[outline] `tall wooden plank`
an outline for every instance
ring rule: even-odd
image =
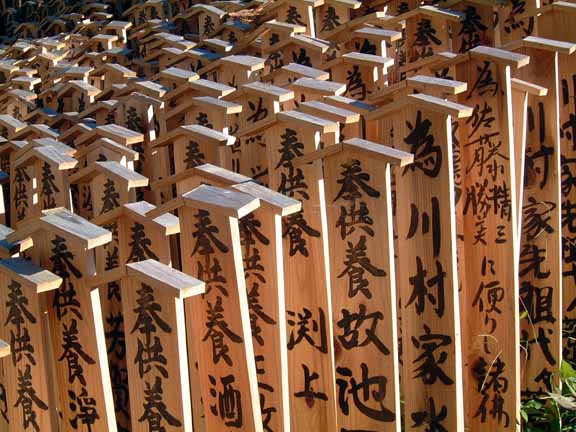
[[[186,325],[184,317],[184,299],[204,292],[204,283],[156,261],[150,259],[140,262],[127,264],[127,275],[122,280],[122,302],[126,333],[126,353],[129,360],[128,381],[130,386],[132,419],[131,431],[146,432],[154,429],[167,431],[192,431],[192,421],[186,350]]]
[[[396,294],[392,216],[391,165],[404,165],[412,162],[412,155],[359,139],[351,139],[343,143],[339,152],[323,157],[323,164],[326,180],[327,221],[332,267],[331,276],[336,378],[338,396],[338,426],[346,430],[401,431],[400,407]]]
[[[57,401],[53,399],[49,387],[49,376],[51,372],[48,345],[43,339],[46,323],[42,316],[43,311],[41,297],[44,293],[58,288],[62,282],[61,278],[47,271],[33,265],[23,258],[0,260],[0,283],[6,288],[5,299],[0,305],[0,321],[5,324],[2,328],[2,338],[9,342],[11,357],[9,361],[4,362],[7,413],[10,420],[10,427],[14,430],[58,430]]]
[[[302,201],[302,212],[288,216],[283,222],[283,240],[288,339],[289,384],[291,395],[292,427],[295,431],[314,430],[336,430],[336,408],[334,380],[332,312],[330,306],[330,277],[323,175],[320,160],[296,168],[292,161],[297,157],[318,150],[321,140],[328,146],[338,140],[338,124],[305,114],[290,111],[278,114],[279,123],[266,131],[270,188]]]
[[[55,385],[59,395],[59,408],[62,413],[60,427],[61,431],[88,430],[117,430],[109,373],[98,288],[90,292],[86,278],[94,273],[95,268],[93,248],[111,241],[111,234],[62,208],[44,211],[45,215],[8,236],[7,240],[12,243],[32,237],[35,243],[30,253],[32,261],[51,271],[63,279],[61,288],[48,293],[48,316],[50,328],[50,337],[54,346],[56,361],[55,369],[56,375]]]
[[[401,307],[403,382],[404,393],[417,395],[406,400],[406,419],[415,430],[423,430],[431,419],[446,430],[464,431],[463,387],[457,268],[456,259],[456,231],[452,147],[452,116],[456,119],[468,117],[471,111],[468,107],[425,95],[409,95],[399,100],[389,113],[395,124],[394,147],[414,154],[414,163],[396,171],[396,208],[398,260],[397,281]],[[370,114],[369,118],[379,119],[386,112],[387,106]]]
[[[465,373],[464,380],[465,394],[472,395],[466,399],[466,413],[467,427],[474,429],[489,428],[501,430],[519,430],[520,389],[518,289],[518,241],[515,164],[511,98],[511,71],[528,63],[529,57],[484,47],[476,47],[470,51],[469,57],[456,65],[456,79],[470,83],[467,90],[458,99],[474,108],[472,116],[459,122],[457,139],[460,148],[463,173],[462,190],[463,241],[459,253],[466,257],[462,286],[463,312],[480,314],[480,318],[467,320],[463,328],[463,350]]]
[[[189,359],[190,368],[198,368],[199,384],[197,388],[202,399],[193,406],[194,416],[202,415],[206,430],[235,430],[263,432],[262,417],[260,410],[258,386],[250,324],[250,318],[242,258],[238,219],[245,217],[259,206],[259,201],[247,195],[205,185],[198,187],[147,214],[154,217],[168,210],[178,209],[181,226],[182,264],[184,272],[194,276],[206,283],[206,294],[185,300],[184,304],[187,320],[187,339],[191,349]]]
[[[526,162],[524,181],[522,226],[520,242],[520,311],[526,311],[527,319],[521,321],[521,342],[525,350],[522,384],[522,396],[529,398],[550,391],[559,384],[559,376],[552,373],[560,367],[562,353],[562,287],[561,172],[560,168],[561,152],[560,146],[558,61],[560,55],[568,56],[574,52],[576,45],[534,37],[524,39],[514,51],[530,56],[531,64],[517,71],[518,77],[542,86],[548,89],[547,95],[539,96],[528,95]]]

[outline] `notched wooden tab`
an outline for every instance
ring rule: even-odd
[[[424,94],[413,94],[407,96],[407,98],[418,105],[437,112],[445,113],[457,118],[462,118],[469,117],[472,113],[473,109],[470,107],[436,97]]]
[[[14,162],[14,166],[20,166],[29,164],[34,162],[34,160],[41,160],[55,165],[58,170],[62,171],[74,168],[78,164],[77,160],[61,152],[53,147],[35,147],[18,156],[18,158]]]
[[[362,153],[367,153],[371,158],[385,161],[393,165],[404,166],[413,163],[414,158],[413,154],[380,144],[358,138],[352,138],[343,142],[343,150],[356,151]]]
[[[318,80],[329,80],[329,73],[309,66],[301,65],[297,63],[291,63],[281,67],[281,70],[297,75],[303,78],[308,78]]]
[[[42,210],[43,216],[29,221],[19,229],[7,235],[6,240],[10,243],[16,243],[27,239],[32,236],[35,232],[42,231],[54,233],[81,243],[85,249],[89,249],[109,243],[112,239],[111,232],[98,226],[75,214],[64,208],[61,207],[48,210]]]
[[[56,289],[60,287],[62,282],[62,278],[49,271],[35,265],[30,260],[19,257],[0,260],[0,271],[6,274],[12,279],[37,293],[47,292]]]
[[[323,98],[323,101],[331,105],[349,110],[363,115],[376,109],[377,107],[364,102],[342,96],[328,96]]]
[[[311,92],[325,96],[333,96],[342,95],[346,90],[346,84],[339,83],[308,78],[300,78],[289,84],[288,87],[306,94],[307,92]]]
[[[394,64],[394,60],[395,59],[376,55],[357,52],[351,52],[343,55],[342,54],[342,58],[348,60],[352,63],[359,65],[370,66],[380,66],[389,67]]]
[[[202,140],[214,145],[225,145],[225,146],[234,144],[236,137],[196,124],[192,125],[181,126],[151,143],[152,147],[163,146],[173,143],[176,138],[183,135],[191,138],[192,139]]]
[[[342,108],[320,101],[300,102],[298,109],[305,113],[324,118],[344,124],[352,124],[360,121],[360,114],[350,110]]]
[[[141,201],[137,202],[124,204],[123,207],[133,215],[137,219],[147,222],[152,222],[164,230],[163,235],[172,235],[180,232],[180,226],[178,217],[170,213],[163,214],[152,219],[146,216],[148,213],[157,207],[156,206],[146,201]]]
[[[221,99],[210,96],[202,96],[198,97],[194,97],[193,99],[197,106],[202,106],[207,108],[211,108],[219,112],[224,115],[237,114],[242,111],[242,105]]]
[[[279,102],[285,102],[294,98],[294,94],[291,90],[280,87],[273,85],[264,83],[257,81],[253,81],[255,82],[248,83],[241,86],[241,91],[244,90],[249,94],[253,94],[264,97],[268,97],[273,99]]]
[[[412,88],[424,93],[428,90],[432,89],[441,91],[447,95],[457,95],[467,90],[467,83],[465,82],[458,81],[421,75],[413,76],[406,79],[408,85]]]
[[[231,187],[234,189],[259,199],[260,203],[263,208],[269,208],[276,213],[280,214],[280,216],[285,216],[299,212],[302,208],[302,203],[296,199],[292,198],[252,181],[235,184]]]
[[[567,55],[573,54],[576,49],[576,44],[569,42],[562,41],[533,36],[528,36],[520,40],[515,41],[503,47],[508,50],[516,50],[522,48],[533,48],[556,52]]]
[[[144,137],[142,133],[135,132],[130,129],[114,124],[107,124],[109,125],[97,126],[96,129],[97,133],[101,136],[105,137],[125,145],[130,145],[140,143],[144,141]]]
[[[340,129],[338,123],[314,116],[298,111],[293,110],[278,113],[277,116],[278,121],[289,122],[293,122],[302,127],[308,127],[324,133],[336,132]]]
[[[511,78],[511,85],[512,89],[522,91],[535,96],[546,96],[548,92],[548,89],[544,87],[516,78]]]
[[[205,293],[205,283],[195,278],[152,259],[126,264],[127,270],[127,277],[136,278],[141,282],[157,289],[159,294],[181,299]]]
[[[487,59],[499,63],[517,68],[525,66],[529,63],[530,57],[526,55],[515,53],[501,49],[484,46],[478,46],[469,51],[471,58]]]
[[[254,180],[249,177],[221,167],[213,164],[206,163],[195,167],[195,171],[194,175],[200,176],[208,180],[212,180],[223,185],[230,185],[247,182],[251,182]]]
[[[242,193],[207,185],[202,185],[182,195],[182,197],[186,206],[206,210],[213,211],[229,217],[241,218],[258,208],[260,204],[258,199]]]

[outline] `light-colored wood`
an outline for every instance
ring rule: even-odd
[[[43,318],[43,310],[40,298],[45,293],[59,288],[63,280],[49,271],[40,268],[21,258],[0,260],[0,278],[2,286],[6,287],[6,297],[0,308],[0,318],[5,324],[2,329],[2,338],[9,342],[8,349],[12,356],[4,362],[7,408],[11,428],[23,430],[31,427],[40,430],[58,430],[57,401],[53,398],[54,394],[49,389],[50,377],[53,372],[49,349],[43,338],[47,322]]]
[[[127,275],[122,281],[122,305],[126,336],[126,353],[128,360],[128,382],[130,387],[132,418],[132,431],[147,431],[158,426],[167,431],[192,431],[192,421],[188,372],[188,360],[186,354],[186,329],[183,298],[204,293],[204,283],[154,260],[147,260],[135,263],[127,264]]]
[[[362,139],[346,141],[340,152],[324,157],[323,162],[326,184],[327,217],[331,261],[334,266],[331,273],[333,322],[335,350],[336,382],[339,389],[338,410],[338,426],[350,430],[368,430],[399,431],[401,427],[397,337],[396,295],[392,217],[390,160],[378,159]],[[355,402],[358,397],[356,382],[371,383],[368,396],[364,395],[361,406]],[[374,149],[387,149],[382,145],[370,143]],[[360,147],[365,147],[361,153],[354,150]],[[399,150],[389,149],[399,154]]]
[[[181,222],[182,265],[185,272],[196,277],[206,283],[206,293],[202,296],[189,298],[184,301],[187,323],[188,356],[191,372],[191,387],[201,391],[193,396],[193,416],[203,416],[193,421],[208,430],[218,430],[233,427],[248,431],[263,431],[256,367],[253,351],[248,300],[244,275],[238,218],[245,217],[258,206],[258,199],[239,193],[204,185],[189,192],[182,198],[178,209]],[[236,403],[232,405],[218,403],[225,396],[224,392],[233,392]],[[193,368],[198,368],[195,378]]]
[[[283,224],[283,246],[288,338],[288,354],[291,419],[292,430],[335,430],[337,422],[334,376],[332,313],[330,306],[331,291],[330,286],[330,271],[323,173],[320,159],[302,167],[294,167],[293,160],[297,157],[318,150],[321,141],[328,146],[338,141],[338,125],[306,114],[291,111],[278,114],[279,123],[266,130],[270,188],[302,201],[302,212],[287,216]]]
[[[462,165],[462,214],[464,240],[458,254],[466,257],[461,296],[463,314],[480,314],[481,318],[465,320],[462,327],[465,394],[470,395],[466,400],[466,425],[472,429],[493,428],[500,430],[519,430],[520,395],[519,340],[518,242],[517,209],[513,125],[511,99],[511,70],[526,65],[530,57],[487,47],[476,47],[470,51],[470,59],[456,64],[456,80],[470,82],[467,92],[459,95],[458,100],[475,108],[470,119],[459,121],[458,136]],[[507,386],[482,385],[487,374],[491,374]],[[502,402],[497,410],[490,410],[488,404],[496,398]]]

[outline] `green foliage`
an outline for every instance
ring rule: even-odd
[[[523,402],[521,407],[522,429],[523,432],[576,432],[576,372],[570,364],[563,361],[560,369],[557,373],[560,378],[561,384],[560,388],[553,388],[553,391],[541,396]]]

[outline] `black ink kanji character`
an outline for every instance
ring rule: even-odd
[[[425,411],[420,411],[411,413],[411,418],[413,422],[412,428],[418,428],[424,426],[426,427],[426,432],[450,432],[443,426],[442,422],[448,417],[448,410],[443,404],[438,412],[436,410],[436,404],[433,398],[430,397],[428,401],[429,409]]]
[[[209,375],[209,380],[212,386],[210,389],[210,393],[212,397],[217,398],[217,404],[210,406],[210,410],[213,415],[218,416],[222,419],[227,427],[231,427],[239,429],[243,427],[243,418],[241,392],[233,387],[233,383],[235,382],[235,377],[232,375],[228,375],[220,378],[223,389],[223,391],[216,391],[217,382],[215,377]]]
[[[434,257],[438,257],[440,253],[442,236],[440,218],[440,205],[437,197],[432,197],[431,202],[432,211],[430,212],[422,211],[421,218],[419,209],[415,204],[411,203],[411,213],[410,224],[406,239],[409,239],[414,237],[418,231],[419,226],[421,225],[422,234],[432,233],[432,238]]]
[[[304,398],[308,406],[311,407],[314,405],[316,399],[324,401],[329,400],[326,394],[322,392],[316,392],[312,386],[312,382],[320,378],[319,377],[318,373],[314,372],[310,373],[310,369],[306,365],[302,364],[302,367],[304,371],[304,389],[298,392],[295,392],[294,395],[297,398]]]
[[[79,429],[79,424],[85,425],[88,432],[92,432],[92,428],[95,423],[100,417],[96,406],[96,402],[94,398],[89,396],[85,387],[83,387],[79,395],[76,395],[74,391],[69,390],[68,395],[70,400],[69,404],[71,411],[75,413],[75,417],[70,420],[70,424],[75,429]]]
[[[501,309],[499,309],[498,304],[504,300],[505,291],[498,280],[484,280],[485,277],[496,274],[494,266],[495,262],[484,257],[483,258],[481,268],[481,272],[483,279],[480,283],[472,304],[473,306],[477,306],[480,313],[484,312],[484,325],[490,325],[488,333],[493,333],[496,328],[497,321],[493,315],[502,313]]]
[[[535,286],[529,281],[522,281],[520,289],[520,295],[522,300],[521,311],[524,309],[529,313],[531,324],[537,324],[543,322],[555,323],[556,319],[553,315],[553,295],[554,291],[552,287],[550,286],[543,287]]]
[[[379,338],[376,333],[379,322],[383,320],[383,316],[382,312],[378,311],[370,313],[366,313],[366,305],[360,303],[358,311],[353,313],[345,309],[342,309],[342,317],[337,323],[338,328],[342,329],[342,333],[337,336],[338,340],[344,348],[349,350],[353,348],[366,346],[372,343],[381,353],[386,355],[391,354],[389,350]]]
[[[70,325],[63,324],[63,342],[62,344],[63,352],[58,361],[66,360],[68,368],[68,383],[73,384],[76,379],[83,385],[86,385],[84,374],[84,370],[79,360],[81,359],[89,365],[95,364],[95,360],[90,357],[84,350],[79,340],[77,324],[76,319],[72,319]]]
[[[471,98],[476,90],[480,96],[485,96],[483,95],[491,91],[491,96],[496,96],[499,89],[498,82],[494,79],[491,68],[492,64],[489,60],[485,60],[482,66],[477,66],[478,77],[474,83],[468,94],[467,99]]]
[[[161,305],[155,300],[153,288],[145,284],[141,284],[141,288],[136,291],[138,295],[136,301],[138,306],[132,310],[136,315],[135,323],[130,332],[132,334],[137,331],[144,336],[144,340],[137,338],[137,351],[134,363],[138,364],[138,370],[141,378],[146,374],[151,371],[153,365],[166,379],[168,376],[168,372],[166,368],[167,360],[163,353],[163,349],[159,336],[152,336],[160,330],[168,334],[172,332],[171,326],[162,319],[159,314],[163,311]]]
[[[461,24],[461,28],[457,35],[460,39],[462,41],[459,49],[459,53],[463,53],[472,49],[481,44],[482,39],[480,35],[489,28],[482,22],[482,17],[477,12],[476,7],[469,5],[464,11],[465,17]]]
[[[127,108],[126,115],[126,126],[130,129],[137,132],[142,133],[145,131],[141,119],[138,115],[136,108],[131,106]]]
[[[338,402],[341,412],[347,416],[350,414],[348,395],[352,395],[353,400],[356,407],[361,413],[370,418],[382,422],[391,422],[395,420],[396,416],[392,411],[384,406],[384,402],[386,395],[387,378],[384,376],[376,376],[370,377],[368,367],[365,363],[361,363],[362,377],[358,383],[350,369],[345,367],[338,367],[336,371],[342,378],[336,378],[336,384],[338,387]],[[371,400],[376,407],[367,405]]]
[[[551,272],[542,270],[541,266],[546,258],[546,250],[533,244],[525,244],[520,252],[519,271],[519,276],[523,277],[532,272],[534,277],[538,279],[547,279],[550,275]]]
[[[431,329],[426,325],[424,325],[424,334],[418,337],[412,337],[412,342],[415,347],[423,351],[412,363],[421,363],[414,370],[415,373],[414,378],[421,378],[423,383],[428,385],[436,383],[439,379],[444,385],[452,385],[453,381],[440,366],[448,360],[448,351],[445,347],[451,346],[452,341],[451,336],[432,333]],[[435,351],[441,351],[438,353]]]
[[[214,31],[215,29],[215,25],[210,15],[206,15],[204,21],[203,36],[207,36],[211,35]]]
[[[165,432],[166,428],[162,425],[164,420],[168,425],[175,427],[181,427],[182,425],[180,421],[168,411],[168,409],[163,399],[163,391],[161,378],[157,376],[153,385],[146,381],[145,383],[143,407],[144,411],[142,415],[138,420],[140,422],[148,422],[148,430],[151,432]]]
[[[306,50],[304,48],[300,48],[298,52],[298,55],[296,52],[292,52],[292,59],[294,63],[300,64],[306,66],[312,67],[312,63],[310,58],[307,54]]]
[[[353,65],[351,70],[347,71],[346,82],[346,95],[354,99],[360,100],[364,100],[367,95],[367,88],[366,84],[363,79],[358,65]]]
[[[287,322],[290,327],[297,327],[296,334],[293,329],[290,332],[290,336],[288,341],[287,348],[291,350],[304,340],[324,354],[328,353],[327,338],[327,332],[325,315],[323,310],[319,308],[318,320],[314,319],[311,311],[307,308],[303,308],[302,312],[287,311],[288,318]],[[311,334],[318,334],[319,340],[315,341]]]
[[[21,407],[23,420],[22,425],[26,431],[31,426],[35,431],[39,432],[40,428],[36,420],[37,418],[37,413],[34,408],[34,406],[44,411],[48,409],[46,403],[39,398],[32,384],[31,364],[26,364],[25,370],[18,369],[17,386],[17,393],[18,397],[14,406],[16,408]]]
[[[200,150],[198,142],[190,140],[187,145],[186,149],[186,153],[184,161],[186,165],[186,169],[194,168],[195,167],[201,165],[205,163],[205,156]]]
[[[46,209],[52,208],[56,206],[55,193],[59,193],[60,191],[55,182],[55,176],[52,171],[50,165],[46,162],[42,165],[41,188],[41,195],[43,198],[43,207]]]
[[[125,337],[123,329],[124,318],[122,313],[110,313],[108,317],[105,318],[110,330],[105,333],[106,338],[108,342],[107,350],[108,354],[114,353],[118,359],[124,359],[126,354]]]
[[[552,217],[553,216],[549,214],[554,211],[556,207],[555,203],[547,201],[538,201],[533,197],[528,197],[528,203],[522,207],[523,214],[522,231],[526,238],[529,242],[534,240],[544,233],[550,234],[554,232],[554,228],[549,223]]]
[[[100,214],[103,214],[112,210],[120,206],[120,201],[119,203],[120,196],[119,192],[115,189],[115,182],[111,179],[107,179],[104,188],[104,195],[101,200],[102,200],[102,208]]]
[[[127,262],[136,262],[151,259],[157,260],[159,259],[155,253],[149,247],[153,244],[150,239],[146,237],[145,226],[135,221],[131,228],[131,240],[128,245],[130,248],[130,255]]]
[[[262,347],[264,344],[264,340],[261,335],[261,329],[258,323],[259,319],[270,325],[275,325],[276,321],[266,313],[259,301],[259,283],[254,282],[248,294],[248,305],[249,307],[252,336]]]
[[[302,17],[298,10],[296,6],[289,6],[288,9],[287,13],[286,22],[292,24],[298,24],[303,26],[307,25],[302,21]]]
[[[437,30],[432,27],[432,20],[423,17],[417,24],[417,28],[413,45],[416,49],[410,62],[433,55],[433,50],[432,45],[441,45],[442,41],[436,36]]]
[[[248,101],[248,105],[252,113],[246,120],[250,122],[255,123],[264,119],[268,116],[268,109],[262,106],[263,98],[259,96],[257,105],[253,101]]]
[[[341,25],[340,18],[337,14],[336,9],[332,6],[328,6],[325,14],[322,21],[322,26],[320,31],[323,32],[332,31],[337,27]]]
[[[441,169],[443,160],[442,151],[439,145],[435,145],[435,141],[434,136],[429,132],[432,125],[431,120],[422,118],[422,113],[419,109],[414,124],[407,121],[406,124],[410,132],[403,140],[410,148],[409,152],[414,154],[414,162],[404,168],[402,175],[404,175],[409,171],[413,172],[418,168],[426,175],[433,178],[437,177]]]
[[[344,262],[345,269],[336,277],[340,278],[347,274],[348,278],[348,298],[354,298],[360,292],[368,299],[372,299],[372,294],[369,289],[370,282],[365,276],[365,271],[373,276],[378,277],[384,277],[387,275],[386,271],[373,265],[366,253],[366,236],[361,236],[356,244],[347,241],[346,258]]]
[[[305,219],[302,211],[290,215],[283,219],[283,229],[282,236],[284,239],[287,235],[289,239],[289,255],[293,256],[297,253],[299,253],[305,257],[308,257],[309,253],[307,246],[307,242],[303,235],[306,234],[311,237],[320,237],[320,232],[311,227]]]
[[[209,301],[207,302],[208,306],[208,321],[205,325],[208,330],[202,340],[203,341],[210,339],[212,343],[213,355],[213,362],[217,365],[221,358],[231,367],[233,363],[229,355],[229,348],[225,341],[226,336],[231,342],[238,343],[243,342],[242,337],[232,331],[224,319],[224,309],[222,305],[222,298],[218,296],[214,305]]]
[[[405,307],[409,307],[414,301],[417,314],[421,315],[425,309],[426,299],[435,307],[434,312],[442,319],[445,309],[444,281],[446,277],[446,273],[443,269],[440,261],[436,260],[436,274],[428,278],[428,270],[424,269],[421,258],[416,256],[416,275],[409,277],[410,285],[413,287],[411,295]],[[435,289],[435,294],[431,291]]]

